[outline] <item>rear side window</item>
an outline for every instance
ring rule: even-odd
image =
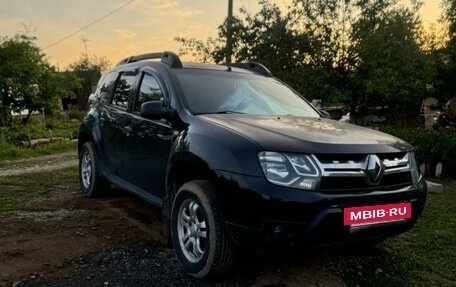
[[[116,73],[111,72],[111,73],[106,74],[100,81],[97,88],[96,95],[97,99],[103,103],[108,103],[109,99],[110,91],[112,91],[112,84],[115,80],[118,74]]]
[[[121,108],[122,109],[126,110],[128,107],[128,103],[130,98],[131,92],[133,88],[135,79],[135,75],[122,74],[116,84],[116,86],[113,95],[112,104]]]
[[[139,91],[135,105],[135,111],[139,111],[142,104],[146,102],[153,101],[163,101],[164,99],[164,94],[157,80],[152,76],[148,74],[144,74],[140,87]]]

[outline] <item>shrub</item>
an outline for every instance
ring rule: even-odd
[[[441,162],[443,166],[442,176],[456,176],[456,129],[452,128],[443,128],[436,131],[427,131],[422,128],[399,128],[390,126],[382,128],[382,131],[391,134],[408,142],[414,146],[417,160],[420,163],[425,163],[428,175],[431,175],[437,163]]]
[[[78,119],[76,120],[81,121],[84,117],[86,113],[85,111],[80,109],[77,107],[71,107],[67,112],[68,118],[71,119]]]
[[[35,117],[32,117],[27,125],[22,125],[20,118],[15,118],[12,126],[3,128],[2,131],[4,136],[4,140],[9,143],[19,143],[30,139],[47,138],[53,137],[74,138],[77,134],[79,129],[80,121],[76,120],[65,119],[59,116],[42,118],[40,115]]]

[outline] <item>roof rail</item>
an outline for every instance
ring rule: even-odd
[[[160,52],[150,53],[133,56],[126,58],[119,62],[116,66],[120,66],[129,63],[137,62],[139,61],[153,59],[161,59],[161,62],[167,65],[172,68],[182,68],[182,63],[179,57],[175,53],[167,51],[163,51],[165,52]]]
[[[268,77],[272,77],[272,74],[268,68],[267,68],[263,65],[257,62],[251,61],[250,61],[246,63],[227,63],[223,64],[232,67],[240,68],[249,70],[261,75]]]

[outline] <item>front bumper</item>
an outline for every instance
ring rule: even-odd
[[[241,245],[258,247],[273,245],[292,247],[296,245],[320,245],[346,243],[363,240],[368,240],[396,235],[405,232],[412,227],[423,210],[427,189],[423,178],[415,185],[395,190],[381,191],[373,191],[362,193],[327,194],[287,188],[271,184],[261,177],[253,177],[219,171],[217,185],[218,194],[229,232],[234,241]],[[412,206],[412,218],[404,221],[384,224],[366,226],[362,228],[353,228],[343,225],[343,211],[345,207],[362,206],[396,203],[410,202]]]

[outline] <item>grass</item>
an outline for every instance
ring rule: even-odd
[[[28,148],[17,146],[13,144],[5,143],[0,143],[0,167],[8,164],[7,160],[12,160],[43,155],[47,155],[62,152],[69,151],[77,149],[77,142],[64,141],[62,142],[55,142]]]
[[[78,178],[78,171],[76,167],[72,167],[57,171],[34,173],[15,176],[2,177],[0,181],[0,212],[28,210],[25,203],[30,200],[39,197],[47,197],[58,185],[77,182]]]
[[[376,248],[368,250],[359,258],[362,269],[362,274],[355,270],[345,272],[344,278],[348,286],[456,286],[456,181],[444,181],[445,192],[436,194],[429,194],[424,212],[415,226],[408,232],[400,236],[387,240]]]
[[[41,115],[32,116],[26,125],[21,125],[21,118],[14,118],[12,126],[2,128],[5,135],[6,141],[12,143],[31,139],[55,137],[74,138],[78,131],[80,123],[80,119],[71,119],[68,117],[59,115],[50,117],[43,118]]]
[[[77,137],[80,121],[79,119],[61,116],[48,117],[44,119],[39,115],[31,118],[27,125],[22,125],[19,118],[15,118],[12,126],[8,127],[1,127],[0,131],[6,141],[0,142],[0,161],[5,160],[11,160],[42,155],[73,150],[77,147],[76,143],[68,141],[58,142],[53,142],[48,144],[40,145],[31,148],[23,147],[20,141],[26,141],[30,139],[47,138],[62,137],[68,139]]]

